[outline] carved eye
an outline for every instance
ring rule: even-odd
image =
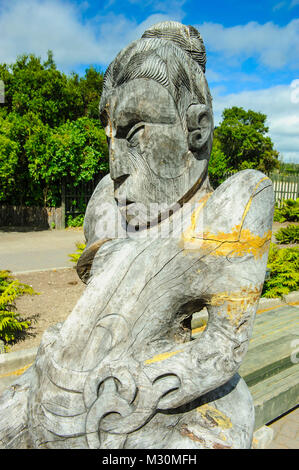
[[[142,131],[144,130],[145,125],[142,123],[138,123],[131,128],[126,137],[127,140],[131,147],[132,146],[136,146],[138,143],[138,134]]]

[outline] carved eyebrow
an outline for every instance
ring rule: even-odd
[[[123,125],[118,125],[116,131],[116,137],[121,138],[126,138],[129,133],[135,126],[139,124],[143,124],[144,121],[134,118],[136,119],[131,119],[127,124]]]

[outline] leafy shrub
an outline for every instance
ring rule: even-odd
[[[77,251],[75,253],[71,254],[68,255],[72,262],[77,263],[86,246],[84,243],[76,243]]]
[[[275,237],[277,241],[283,244],[295,243],[299,243],[299,225],[291,224],[286,227],[283,227],[275,233]]]
[[[80,214],[73,218],[73,216],[71,215],[68,216],[67,222],[67,226],[70,227],[78,227],[83,226],[84,220],[84,214]]]
[[[15,333],[20,332],[29,327],[30,321],[25,321],[20,318],[18,313],[16,312],[15,299],[25,294],[33,295],[37,293],[29,286],[20,282],[12,277],[9,271],[3,270],[0,273],[0,339],[7,343],[13,341],[15,338]]]
[[[0,105],[0,201],[5,204],[33,206],[59,207],[61,203],[61,182],[68,180],[75,186],[108,172],[108,148],[105,132],[100,123],[98,107],[102,91],[104,74],[92,66],[85,70],[85,77],[72,73],[67,75],[56,68],[52,52],[48,50],[48,59],[44,62],[33,54],[20,55],[13,64],[0,63],[0,79],[5,85],[5,103]]]
[[[280,297],[289,293],[289,292],[299,290],[299,250],[296,248],[278,248],[275,244],[271,243],[269,252],[268,263],[268,268],[270,271],[269,279],[265,280],[263,288],[262,297],[273,298]]]
[[[278,222],[281,223],[286,221],[285,217],[281,214],[279,209],[277,206],[274,211],[274,215],[273,220],[274,222]]]
[[[276,207],[274,213],[274,221],[279,222],[283,222],[287,221],[292,222],[298,222],[299,220],[299,197],[295,200],[291,199],[285,200],[282,203],[281,207]]]

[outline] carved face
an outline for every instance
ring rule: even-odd
[[[164,207],[168,207],[178,202],[198,179],[204,171],[208,161],[196,162],[201,164],[201,169],[194,171],[194,154],[189,150],[188,141],[188,134],[181,121],[179,113],[173,98],[163,86],[153,80],[135,79],[116,88],[101,105],[101,119],[106,131],[109,145],[110,175],[114,181],[115,199],[126,208],[128,221],[134,216],[134,222],[145,223],[156,217],[154,204]]]

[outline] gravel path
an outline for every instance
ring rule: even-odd
[[[74,268],[68,269],[54,270],[21,274],[17,276],[18,280],[24,283],[31,285],[35,291],[41,294],[33,296],[25,295],[16,300],[17,311],[23,319],[28,319],[32,318],[31,325],[26,331],[25,335],[21,335],[16,343],[10,347],[9,352],[38,347],[43,333],[49,326],[65,320],[72,310],[84,290],[85,286],[78,277]]]

